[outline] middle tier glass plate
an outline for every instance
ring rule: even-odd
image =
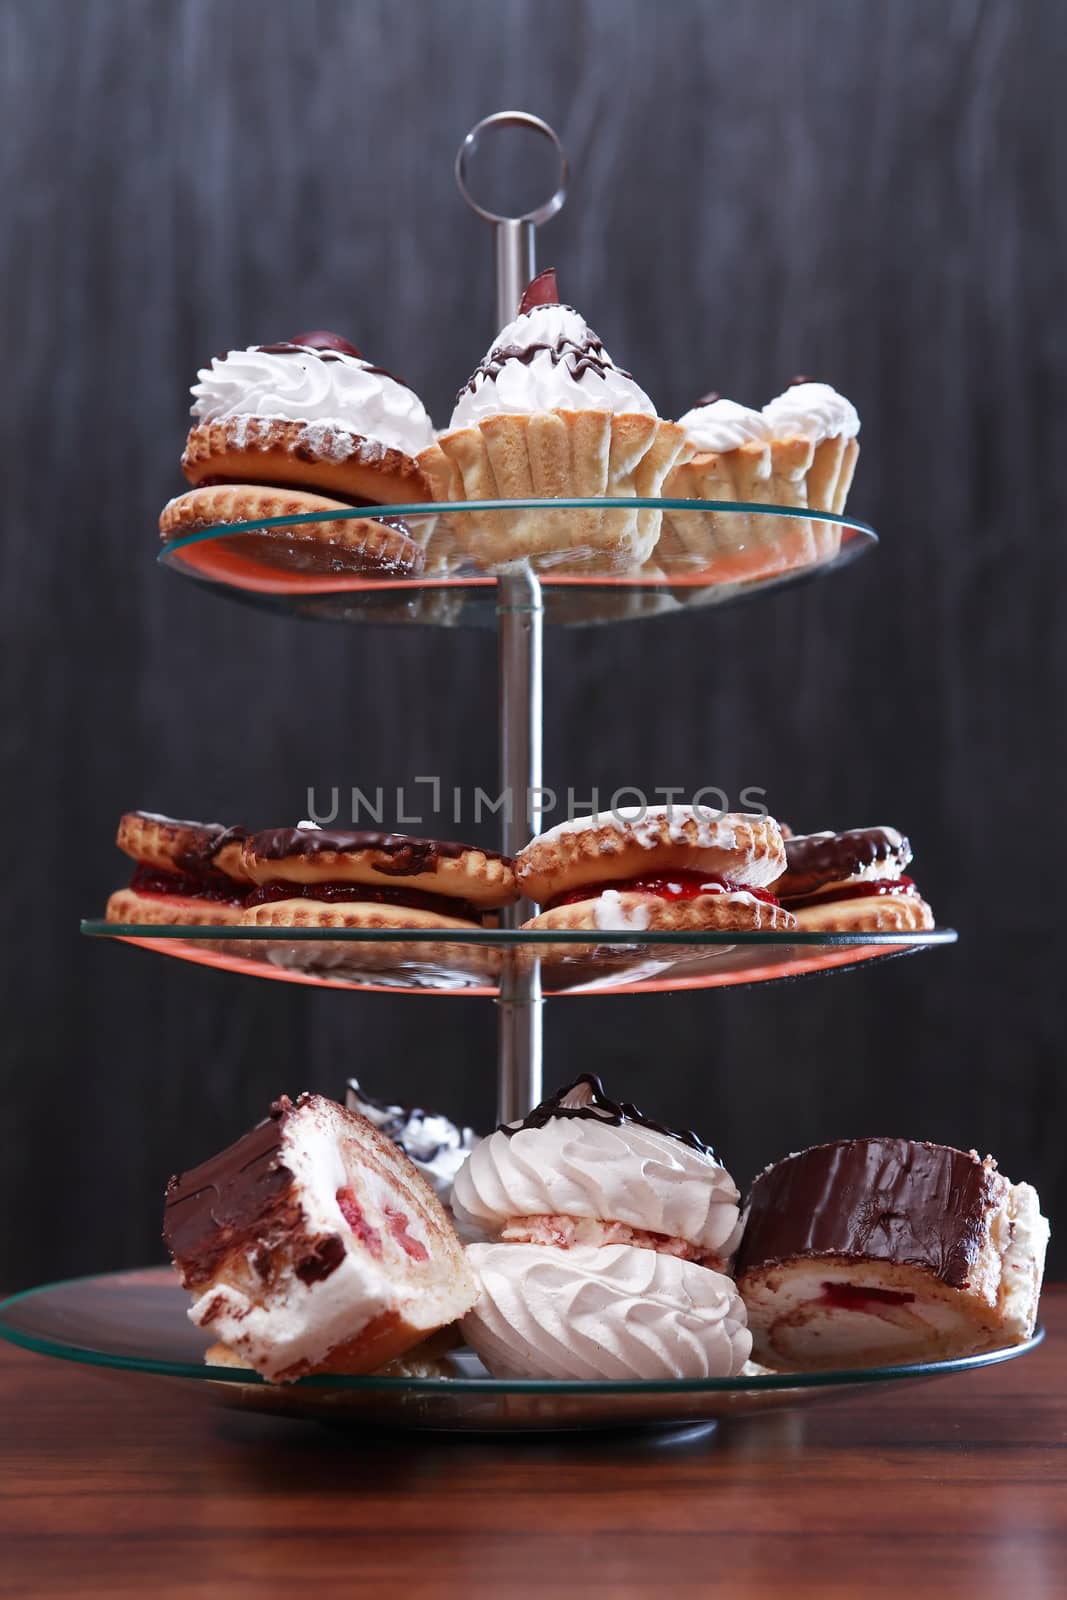
[[[531,571],[541,582],[547,621],[575,625],[631,620],[732,602],[767,589],[822,575],[851,561],[878,542],[872,528],[857,519],[796,505],[644,498],[524,500],[341,508],[326,522],[314,513],[197,528],[163,545],[160,562],[201,585],[254,605],[324,620],[495,626],[498,577]],[[375,562],[373,534],[384,527],[407,535],[407,556],[390,570]],[[516,550],[536,553],[515,560]]]
[[[956,942],[954,929],[902,933],[552,932],[477,930],[436,934],[424,930],[260,927],[139,925],[87,920],[80,925],[84,934],[121,940],[185,960],[251,975],[326,986],[458,995],[496,995],[507,977],[540,961],[542,988],[548,994],[608,994],[737,986],[843,970],[892,956]]]

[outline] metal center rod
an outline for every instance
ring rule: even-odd
[[[497,589],[498,650],[499,754],[500,793],[504,796],[502,848],[511,857],[540,829],[542,778],[542,648],[543,604],[540,581],[531,571],[500,576]],[[498,1121],[519,1120],[543,1098],[543,1002],[539,960],[517,949],[505,951],[498,1004]],[[532,913],[528,901],[505,910],[504,924],[515,928]]]
[[[455,175],[460,192],[473,211],[494,228],[495,328],[498,332],[518,315],[520,300],[536,269],[535,228],[560,212],[566,197],[569,165],[558,136],[545,121],[529,113],[508,109],[485,118],[469,131],[456,156]],[[542,825],[542,629],[544,612],[541,585],[535,573],[525,570],[497,577],[499,749],[499,786],[503,801],[502,850],[513,857]],[[543,1002],[539,960],[518,949],[505,950],[498,1002],[498,1121],[519,1120],[543,1098],[542,1075]],[[523,128],[552,143],[560,162],[556,190],[539,206],[519,216],[505,216],[478,203],[469,186],[469,165],[483,138],[501,128]],[[528,901],[504,911],[504,926],[515,928],[532,913]]]

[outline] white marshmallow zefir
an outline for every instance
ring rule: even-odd
[[[729,1173],[714,1156],[639,1121],[613,1119],[608,1113],[598,1114],[590,1084],[580,1079],[560,1100],[561,1110],[583,1110],[583,1115],[550,1116],[542,1125],[501,1130],[482,1140],[456,1178],[451,1201],[458,1221],[492,1239],[517,1219],[554,1215],[620,1223],[634,1229],[681,1241],[697,1252],[727,1264],[740,1238],[739,1193]]]
[[[752,1349],[743,1305],[730,1278],[688,1261],[629,1245],[560,1248],[521,1244],[473,1244],[465,1252],[482,1288],[480,1298],[460,1326],[465,1337],[495,1377],[570,1380],[643,1380],[727,1378],[739,1375]]]

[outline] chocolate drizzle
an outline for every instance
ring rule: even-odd
[[[714,1159],[714,1150],[691,1130],[675,1130],[647,1116],[630,1102],[616,1102],[607,1096],[599,1076],[595,1074],[583,1074],[535,1107],[521,1123],[501,1125],[498,1131],[510,1138],[520,1131],[542,1128],[553,1119],[593,1120],[619,1126],[630,1123],[674,1139],[705,1156]],[[567,1105],[563,1102],[581,1086],[588,1088],[588,1098],[581,1105]]]
[[[346,359],[357,359],[364,370],[370,374],[388,378],[405,388],[410,387],[385,368],[368,363],[357,349],[346,341],[338,339],[338,346],[311,345],[293,341],[281,341],[273,344],[251,347],[259,353],[278,355],[292,354],[305,355],[312,352],[322,363],[340,362]]]
[[[375,861],[375,870],[387,875],[412,876],[435,871],[440,859],[457,859],[470,850],[478,849],[488,859],[506,860],[496,852],[454,841],[426,840],[384,832],[278,828],[251,835],[245,847],[249,854],[261,860],[282,861],[290,857],[315,857],[320,855],[371,852],[388,858],[386,862]]]
[[[883,863],[902,870],[911,859],[912,851],[908,839],[900,835],[898,844],[894,831],[882,826],[833,834],[816,834],[785,839],[787,876],[778,880],[774,890],[780,898],[793,890],[844,879],[863,869]]]
[[[241,843],[247,836],[247,829],[169,817],[141,810],[125,814],[120,823],[118,845],[143,866],[142,857],[134,852],[124,834],[128,819],[132,817],[147,823],[161,835],[156,842],[156,855],[169,858],[175,874],[205,878],[209,883],[219,879],[231,883],[244,881],[230,875],[217,865],[217,858],[228,845]]]
[[[222,850],[231,844],[239,844],[248,836],[247,830],[239,826],[226,828],[216,825],[207,825],[196,828],[193,840],[184,850],[175,853],[174,859],[176,866],[191,874],[197,874],[214,869],[218,857]]]
[[[988,1232],[989,1213],[1000,1203],[1006,1183],[991,1161],[941,1145],[900,1139],[877,1138],[841,1141],[812,1148],[778,1162],[756,1178],[749,1198],[746,1224],[736,1263],[736,1275],[815,1257],[882,1261],[925,1268],[950,1287],[966,1287]]]
[[[494,347],[476,369],[456,397],[457,404],[465,393],[474,393],[481,382],[495,381],[507,363],[514,361],[528,366],[539,353],[547,353],[553,366],[565,364],[572,377],[578,380],[588,371],[601,378],[608,372],[616,372],[623,378],[632,381],[632,374],[616,366],[607,355],[599,339],[590,332],[590,338],[580,342],[562,337],[554,341],[537,341],[524,345],[512,344]]]

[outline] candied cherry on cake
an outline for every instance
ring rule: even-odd
[[[519,315],[525,314],[540,305],[558,305],[559,301],[556,269],[547,267],[531,279],[520,300]]]
[[[353,343],[328,330],[313,330],[292,336],[291,343],[313,349],[335,351],[360,360],[364,360],[362,353]]]

